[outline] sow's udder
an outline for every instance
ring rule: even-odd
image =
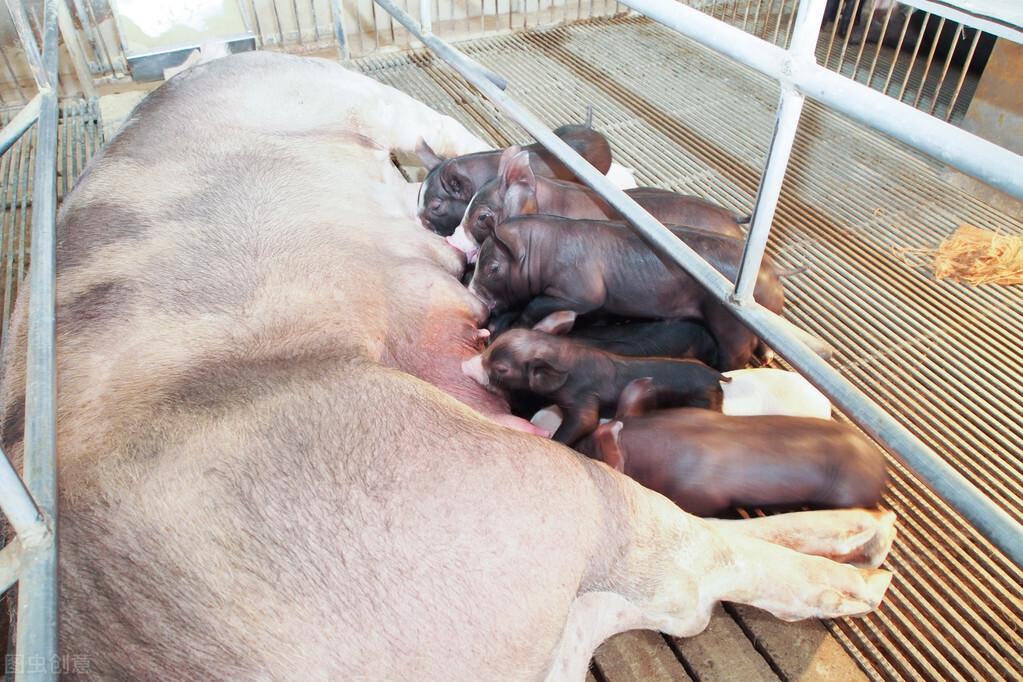
[[[477,411],[508,426],[526,428],[527,422],[521,424],[511,415],[506,399],[486,389],[462,373],[462,363],[482,351],[484,340],[478,327],[486,320],[487,310],[452,274],[431,259],[425,258],[419,264],[391,264],[388,280],[390,284],[382,314],[388,316],[381,360],[386,364],[406,372],[436,386]],[[360,314],[374,314],[365,310]]]

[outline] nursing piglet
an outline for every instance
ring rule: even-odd
[[[576,219],[605,220],[624,220],[623,216],[592,190],[582,185],[539,176],[532,169],[529,155],[521,152],[517,147],[511,147],[502,154],[497,176],[480,188],[469,203],[462,222],[447,241],[466,253],[468,263],[474,262],[481,244],[492,234],[494,227],[512,217],[528,214],[544,214]],[[634,200],[662,223],[690,226],[736,237],[744,236],[738,222],[742,219],[726,209],[704,199],[657,188],[642,187],[624,191]]]
[[[698,360],[713,367],[717,361],[717,345],[704,326],[698,323],[686,320],[633,321],[605,324],[577,325],[577,314],[571,311],[560,311],[547,316],[532,328],[549,334],[566,335],[579,342],[615,354],[636,357],[660,357]]]
[[[543,397],[561,408],[565,417],[552,438],[569,445],[596,429],[602,411],[609,417],[617,404],[622,391],[632,380],[643,377],[655,377],[652,390],[670,400],[672,406],[685,405],[719,410],[722,396],[721,381],[729,381],[718,372],[697,361],[662,358],[631,358],[602,351],[571,339],[533,330],[510,330],[493,342],[484,352],[465,361],[462,366],[464,373],[484,386],[511,392],[527,391]]]
[[[580,449],[623,472],[641,484],[668,497],[687,512],[702,516],[714,515],[736,506],[771,507],[784,505],[835,508],[876,506],[882,496],[887,478],[883,454],[870,440],[848,425],[828,420],[781,416],[734,417],[707,410],[681,408],[645,413],[652,402],[649,379],[632,383],[622,394],[621,418],[600,426]]]
[[[497,176],[503,151],[497,150],[479,152],[446,159],[437,154],[421,139],[415,150],[429,172],[420,189],[417,212],[420,220],[426,228],[440,235],[451,235],[462,219],[468,204],[478,189]],[[565,125],[553,132],[602,173],[607,173],[611,165],[611,149],[605,137],[587,125]],[[529,152],[524,163],[538,175],[570,180],[575,178],[571,171],[539,144],[513,149]]]
[[[553,312],[568,310],[578,313],[602,312],[629,318],[699,320],[704,324],[716,342],[719,354],[717,367],[723,371],[745,367],[759,343],[757,337],[682,268],[668,262],[625,225],[611,222],[567,219],[549,216],[520,216],[499,225],[483,245],[469,288],[496,314],[525,305],[516,326],[528,327]],[[728,278],[734,279],[744,249],[742,240],[691,228],[672,228],[674,233]],[[784,298],[782,284],[769,257],[764,258],[754,290],[757,303],[778,314],[782,310]]]

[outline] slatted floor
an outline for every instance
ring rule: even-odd
[[[32,181],[35,164],[36,127],[32,126],[0,159],[0,206],[4,207],[0,228],[0,290],[2,294],[2,322],[0,326],[0,340],[6,337],[10,314],[21,282],[30,260]],[[86,163],[102,144],[102,134],[97,107],[82,101],[70,100],[62,104],[58,136],[57,185],[58,199],[62,198],[80,174]],[[16,111],[0,113],[0,123],[6,123]]]
[[[840,352],[835,366],[1018,520],[1023,520],[1023,399],[1020,394],[1023,288],[971,287],[933,279],[926,267],[905,261],[898,249],[935,247],[963,221],[1012,234],[1023,233],[1023,225],[942,181],[938,165],[879,135],[810,103],[805,109],[769,249],[782,268],[810,264],[808,273],[788,279],[788,317],[832,343]],[[884,503],[898,513],[900,534],[888,564],[897,576],[881,611],[865,619],[783,625],[749,608],[721,608],[708,633],[682,642],[649,633],[624,635],[608,642],[597,655],[592,675],[608,682],[636,679],[783,679],[974,680],[1023,679],[1023,575],[896,461],[891,461],[892,485]],[[741,213],[749,213],[772,130],[777,88],[772,82],[650,22],[636,17],[589,22],[461,43],[472,57],[510,79],[510,92],[551,126],[582,119],[587,104],[595,105],[597,127],[610,138],[618,161],[636,169],[639,182],[705,196]],[[458,76],[423,53],[368,57],[353,63],[354,67],[451,115],[499,146],[524,139],[523,133],[502,117]]]

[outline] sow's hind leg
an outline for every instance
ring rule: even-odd
[[[686,513],[663,497],[645,489],[614,472],[604,469],[614,480],[607,502],[621,517],[610,521],[611,533],[606,564],[595,569],[572,604],[560,644],[546,679],[551,680],[583,680],[592,653],[602,640],[621,631],[640,628],[656,629],[676,636],[692,636],[705,629],[713,606],[723,600],[753,605],[786,620],[864,615],[879,605],[892,576],[883,570],[857,568],[818,556],[810,556],[732,529],[727,530]],[[813,525],[806,516],[799,524]]]

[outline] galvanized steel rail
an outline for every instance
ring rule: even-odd
[[[18,535],[0,552],[0,590],[18,581],[18,620],[16,654],[13,658],[17,680],[52,680],[59,674],[57,551],[57,505],[55,379],[55,277],[56,157],[58,116],[57,85],[58,47],[58,9],[56,0],[45,0],[42,19],[43,49],[40,55],[19,1],[6,0],[36,77],[39,95],[4,131],[2,136],[12,144],[38,114],[38,136],[32,214],[32,264],[29,277],[30,295],[26,373],[26,416],[24,436],[24,483],[19,479],[6,455],[0,456],[0,506]]]
[[[445,42],[423,33],[411,18],[390,0],[375,1],[432,50],[439,43],[444,49],[436,52],[513,120],[519,124],[626,217],[646,239],[690,273],[740,319],[832,399],[852,419],[899,458],[1018,565],[1023,565],[1023,528],[964,477],[850,383],[798,339],[783,320],[746,297],[710,265],[581,158],[528,111],[492,84],[487,73]],[[837,91],[861,98],[868,106],[853,102],[833,107],[871,124],[881,116],[870,107],[908,117],[911,122],[921,117],[930,120],[918,130],[908,130],[906,123],[885,123],[884,129],[910,143],[968,169],[982,170],[984,161],[999,160],[1008,166],[986,173],[976,173],[1023,197],[1023,161],[1016,155],[945,124],[819,66],[803,49],[817,34],[824,8],[822,0],[803,0],[793,41],[794,53],[790,53],[678,3],[649,0],[629,0],[625,4],[644,11],[651,19],[667,18],[670,27],[685,23],[684,34],[783,82],[783,103],[787,98],[790,106],[779,113],[784,119],[776,129],[769,161],[757,200],[757,210],[744,257],[744,270],[756,272],[752,262],[760,260],[780,186],[779,167],[783,170],[789,150],[774,151],[775,142],[790,148],[801,99],[796,87],[832,106]],[[965,150],[949,150],[948,143],[933,138],[938,134],[965,145]]]

